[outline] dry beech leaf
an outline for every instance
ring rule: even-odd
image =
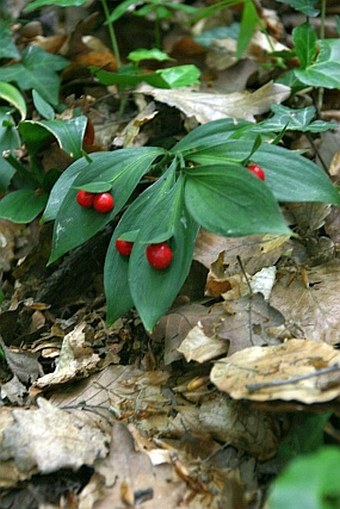
[[[254,115],[262,114],[270,110],[272,104],[279,104],[289,97],[290,93],[290,88],[280,84],[269,82],[253,93],[243,92],[236,92],[229,94],[223,94],[219,95],[211,93],[197,92],[185,89],[177,89],[171,90],[159,89],[143,84],[136,91],[147,95],[151,95],[155,100],[176,108],[180,110],[188,117],[195,117],[199,123],[203,124],[213,120],[229,117],[240,118],[250,120],[254,120]]]
[[[334,260],[329,263],[314,267],[307,271],[309,286],[307,289],[299,273],[298,272],[292,282],[290,274],[280,278],[273,288],[270,299],[270,303],[276,308],[280,310],[286,318],[286,321],[296,325],[300,329],[300,334],[309,339],[317,341],[324,341],[332,345],[337,345],[340,341],[340,303],[339,299],[340,289],[340,260]]]
[[[0,452],[0,463],[9,462],[20,470],[28,479],[34,473],[38,472],[46,474],[65,468],[77,469],[84,465],[92,465],[96,458],[103,457],[107,454],[107,437],[95,426],[91,426],[78,415],[77,420],[72,413],[57,408],[46,400],[39,398],[38,402],[39,408],[23,409],[12,409],[11,421],[8,423],[7,409],[1,409],[0,414],[2,433],[2,440]],[[1,486],[9,479],[0,479]],[[19,480],[22,476],[17,479],[13,479],[14,483]]]
[[[194,360],[200,363],[206,362],[223,354],[227,353],[229,346],[228,342],[221,341],[221,340],[218,336],[214,337],[210,337],[205,334],[201,324],[197,324],[188,334],[185,339],[178,348],[178,351],[183,354],[187,362]]]
[[[293,339],[283,344],[266,347],[251,347],[238,352],[231,356],[217,361],[211,372],[210,378],[219,390],[228,393],[233,399],[246,399],[256,401],[264,401],[281,400],[288,401],[295,400],[307,404],[328,402],[340,396],[340,379],[339,375],[340,353],[329,345],[309,340]],[[326,384],[324,379],[327,375]]]

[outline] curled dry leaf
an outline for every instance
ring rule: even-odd
[[[247,348],[229,357],[217,361],[211,372],[210,378],[219,390],[228,393],[233,399],[244,399],[258,401],[282,400],[287,401],[295,400],[307,404],[328,402],[340,396],[340,353],[329,345],[308,340],[292,339],[281,345],[270,346],[266,348],[258,347]]]
[[[219,95],[211,93],[195,92],[191,90],[181,89],[165,90],[167,89],[159,89],[143,84],[138,88],[138,92],[154,97],[155,100],[176,108],[183,112],[187,117],[195,117],[199,123],[204,124],[210,121],[228,117],[239,118],[250,120],[254,120],[254,116],[269,111],[273,104],[279,104],[289,97],[290,93],[290,87],[273,82],[269,82],[253,93],[243,92],[242,93],[236,92],[229,94],[223,94]]]

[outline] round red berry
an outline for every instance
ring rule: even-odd
[[[95,194],[84,190],[81,190],[77,192],[76,199],[79,205],[85,208],[90,208],[92,207],[94,202]]]
[[[151,244],[146,248],[146,256],[148,261],[151,266],[158,270],[163,270],[167,268],[171,264],[173,257],[173,253],[170,247],[166,242],[161,242],[163,243]]]
[[[133,246],[134,243],[129,241],[125,241],[121,239],[117,239],[115,243],[117,251],[123,256],[130,256]]]
[[[111,194],[107,192],[103,192],[105,193],[98,193],[94,198],[93,202],[93,206],[97,212],[104,213],[110,212],[113,209],[114,205],[114,200]]]
[[[260,179],[263,180],[265,180],[265,175],[264,171],[259,165],[255,164],[252,164],[247,166],[247,169]]]

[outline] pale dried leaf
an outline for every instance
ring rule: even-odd
[[[292,339],[281,345],[270,346],[265,348],[259,347],[253,347],[245,349],[221,360],[217,361],[211,372],[210,378],[219,390],[228,393],[233,399],[245,399],[257,401],[264,401],[281,400],[288,401],[295,400],[307,404],[328,402],[340,396],[340,379],[339,375],[340,353],[329,345],[308,340]],[[329,381],[329,372],[327,368],[334,368],[333,380]],[[327,374],[327,383],[322,379]]]
[[[299,273],[292,279],[290,274],[280,278],[272,290],[270,301],[273,306],[282,312],[288,323],[294,324],[299,328],[301,336],[317,341],[324,341],[332,345],[337,345],[340,341],[340,303],[339,299],[340,289],[340,260],[334,260],[330,262],[307,270],[309,285],[307,289]]]
[[[29,352],[14,351],[6,346],[0,335],[0,346],[3,351],[8,365],[13,374],[21,381],[25,383],[36,380],[43,372],[42,368],[40,364],[37,359],[36,355]]]
[[[290,88],[284,85],[269,82],[253,93],[237,92],[230,94],[216,95],[218,94],[189,91],[185,89],[175,89],[173,90],[159,89],[143,84],[138,88],[138,92],[154,97],[155,100],[165,103],[180,110],[189,117],[195,117],[199,123],[203,124],[210,121],[228,117],[239,118],[250,120],[254,120],[254,115],[262,114],[270,110],[272,104],[279,104],[289,97],[290,93]]]
[[[107,454],[107,437],[95,427],[83,422],[79,417],[75,419],[73,414],[57,408],[47,401],[41,398],[38,401],[39,409],[14,409],[12,413],[14,422],[3,431],[3,439],[0,454],[1,461],[14,460],[18,468],[30,478],[33,469],[37,469],[40,473],[47,474],[63,468],[79,469],[83,464],[92,465],[96,458],[103,457]]]
[[[194,360],[200,363],[206,362],[227,352],[229,347],[229,343],[221,340],[218,336],[210,337],[206,335],[201,324],[198,324],[192,329],[178,348],[178,351],[183,354],[187,362]]]

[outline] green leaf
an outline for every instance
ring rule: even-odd
[[[88,0],[34,0],[27,3],[29,4],[25,6],[24,11],[28,12],[42,7],[52,5],[60,7],[74,7],[81,6],[87,3]]]
[[[233,237],[264,233],[289,234],[290,230],[285,223],[276,201],[272,194],[266,185],[240,165],[233,164],[217,165],[197,167],[186,171],[185,202],[188,209],[195,221],[206,229],[218,235]]]
[[[48,102],[45,101],[37,91],[33,89],[32,92],[32,96],[34,105],[39,114],[43,117],[48,120],[52,120],[55,116],[55,113],[53,109]]]
[[[122,16],[128,12],[130,12],[130,8],[139,5],[140,2],[137,0],[127,0],[120,2],[117,6],[112,12],[107,21],[107,23],[112,23],[116,21],[122,17]]]
[[[325,173],[314,163],[295,152],[279,146],[264,143],[255,153],[252,157],[253,162],[258,164],[264,169],[266,176],[265,182],[278,201],[320,202],[340,204],[340,198],[339,194]],[[252,142],[243,140],[228,140],[224,143],[199,150],[186,154],[186,159],[202,165],[223,164],[230,164],[227,162],[241,162],[246,159],[252,148]]]
[[[198,83],[200,75],[199,69],[193,65],[189,64],[187,65],[177,66],[166,69],[160,69],[150,73],[146,73],[142,70],[138,68],[122,70],[118,72],[110,72],[103,70],[93,69],[93,71],[102,84],[107,85],[111,85],[115,84],[121,87],[129,86],[133,87],[143,82],[155,87],[167,89],[181,87]]]
[[[48,202],[41,220],[41,222],[45,222],[53,220],[57,217],[57,215],[62,203],[70,189],[74,181],[79,174],[84,171],[89,167],[89,162],[87,158],[83,157],[70,165],[61,175],[51,190]]]
[[[61,148],[73,158],[78,158],[83,155],[82,146],[82,140],[86,129],[87,121],[87,117],[83,115],[71,119],[65,120],[27,121],[19,123],[19,131],[31,151],[35,153],[39,150],[41,143],[47,139],[50,134],[52,134]],[[41,131],[45,131],[43,135]],[[47,131],[48,136],[45,135]]]
[[[316,44],[317,38],[315,30],[310,24],[306,22],[293,29],[292,33],[295,51],[296,55],[299,59],[301,68],[304,69],[312,64],[314,60],[317,50],[317,46]]]
[[[21,119],[25,119],[27,111],[25,101],[21,93],[12,85],[6,82],[0,82],[0,97],[11,104],[19,111],[21,115]]]
[[[172,189],[164,196],[163,200],[158,200],[137,236],[131,255],[128,271],[129,285],[133,301],[146,330],[151,331],[158,320],[169,308],[176,297],[190,270],[194,245],[198,230],[198,226],[186,210],[183,198],[183,187],[184,181],[180,178]],[[148,244],[167,240],[173,252],[173,260],[170,266],[164,270],[156,270],[147,261],[145,251]],[[156,238],[154,229],[164,233]]]
[[[156,48],[152,48],[154,49],[138,49],[133,51],[128,54],[127,58],[133,62],[139,62],[143,60],[149,60],[151,59],[159,61],[166,61],[173,60],[168,54]]]
[[[0,192],[6,191],[9,184],[15,172],[14,168],[5,160],[3,156],[4,152],[20,147],[21,143],[13,120],[11,116],[6,112],[0,110],[0,180]]]
[[[339,474],[340,452],[339,448],[335,446],[325,446],[313,454],[303,455],[296,458],[283,472],[274,482],[270,490],[270,494],[266,506],[270,509],[305,508],[322,509],[338,509],[340,505],[340,491]]]
[[[133,301],[129,287],[128,269],[130,258],[122,256],[118,253],[115,247],[115,242],[117,238],[123,238],[128,241],[129,234],[133,231],[133,241],[135,241],[141,227],[149,220],[150,216],[154,215],[155,206],[162,200],[174,183],[174,172],[169,169],[161,178],[148,188],[131,204],[122,217],[117,226],[112,237],[107,251],[104,269],[104,282],[107,306],[107,321],[110,325],[133,306]],[[139,277],[139,270],[135,277]],[[145,246],[141,247],[144,251]]]
[[[28,223],[35,219],[44,208],[47,200],[47,194],[37,195],[35,189],[24,189],[12,192],[0,200],[0,217],[18,223]]]
[[[239,59],[248,46],[253,35],[256,27],[259,21],[259,17],[256,9],[252,1],[248,0],[249,1],[245,1],[241,20],[240,29],[237,41],[237,48],[236,57]]]
[[[336,88],[336,89],[340,88],[340,39],[326,39],[322,40],[318,40],[317,43],[319,47],[319,53],[314,63],[305,69],[295,69],[294,72],[299,81],[307,85],[315,87],[322,87],[332,89]]]
[[[27,47],[23,52],[21,63],[19,63],[0,68],[0,80],[8,82],[16,82],[20,89],[26,90],[35,89],[46,101],[55,106],[58,104],[59,84],[59,78],[56,72],[67,66],[68,62],[63,58],[46,52],[40,48],[32,45]]]
[[[1,42],[0,49],[0,59],[7,58],[11,58],[18,59],[20,58],[20,54],[18,50],[13,41],[13,36],[12,32],[5,22],[0,19],[0,38]]]
[[[122,149],[111,153],[103,152],[91,154],[92,160],[84,170],[74,179],[72,188],[68,190],[58,211],[54,227],[51,256],[49,262],[51,263],[68,251],[80,245],[89,239],[113,219],[125,204],[141,178],[149,169],[154,160],[160,155],[165,154],[162,149],[150,147],[140,147],[131,149]],[[115,207],[109,214],[101,214],[93,209],[87,209],[80,207],[76,201],[77,188],[90,183],[101,181],[112,182],[112,193],[115,200]]]
[[[79,190],[83,190],[88,192],[97,193],[101,193],[110,191],[112,188],[112,183],[110,182],[102,181],[98,181],[96,182],[92,182],[88,184],[84,184],[81,186],[74,186],[75,189]]]
[[[315,7],[318,3],[318,0],[277,0],[281,3],[284,3],[289,5],[306,15],[306,16],[313,17],[317,16],[319,14],[319,10],[315,9]]]

